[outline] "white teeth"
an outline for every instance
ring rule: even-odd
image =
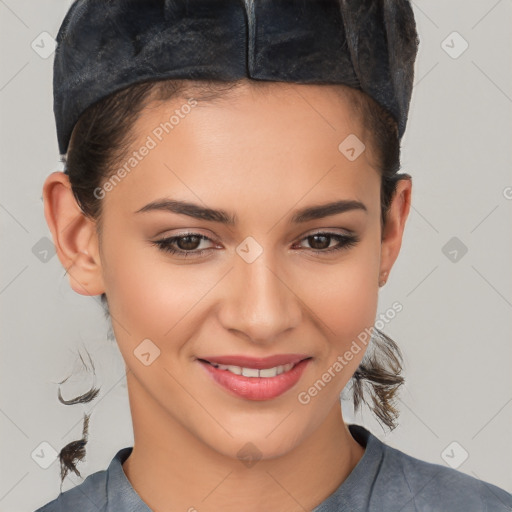
[[[257,369],[245,368],[243,367],[241,368],[242,372],[242,376],[249,377],[259,377],[259,370]]]
[[[210,363],[214,366],[219,369],[229,371],[237,375],[241,375],[247,377],[264,377],[262,378],[270,377],[274,377],[280,374],[288,371],[292,369],[295,363],[290,363],[288,364],[266,369],[260,369],[248,368],[230,365],[225,365]]]

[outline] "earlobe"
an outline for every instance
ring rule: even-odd
[[[43,186],[44,215],[52,236],[58,257],[68,276],[70,285],[75,292],[84,295],[99,295],[105,292],[102,276],[101,264],[96,241],[97,235],[95,222],[85,216],[78,205],[71,189],[68,176],[60,171],[55,171],[47,177]]]

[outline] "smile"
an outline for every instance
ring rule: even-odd
[[[222,390],[227,391],[230,395],[250,400],[268,400],[278,397],[292,388],[297,384],[310,361],[311,357],[294,362],[265,368],[254,368],[229,364],[214,363],[203,359],[196,360],[204,368],[208,375]]]
[[[210,363],[216,368],[222,370],[226,370],[234,374],[252,378],[265,378],[274,377],[290,370],[296,365],[291,363],[285,365],[281,365],[266,369],[247,368],[245,367],[230,365],[225,365]]]

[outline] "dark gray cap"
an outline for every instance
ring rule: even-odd
[[[58,32],[54,64],[54,110],[60,155],[66,153],[73,128],[86,108],[114,92],[139,82],[178,78],[234,81],[246,77],[257,80],[309,83],[342,84],[364,91],[390,112],[397,122],[400,139],[405,130],[412,91],[414,65],[419,43],[413,12],[409,0],[76,0],[69,9]]]

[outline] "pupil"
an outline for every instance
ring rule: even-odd
[[[192,250],[196,249],[198,244],[200,241],[200,237],[193,235],[186,235],[188,236],[180,237],[177,242],[180,249],[185,250]]]
[[[329,242],[330,237],[327,235],[323,235],[317,234],[309,237],[310,240],[309,242],[312,248],[317,249],[324,249],[329,247]],[[323,239],[325,241],[323,242],[327,241],[327,243],[321,243],[319,244],[317,243],[319,239]],[[311,242],[312,239],[313,242]]]

